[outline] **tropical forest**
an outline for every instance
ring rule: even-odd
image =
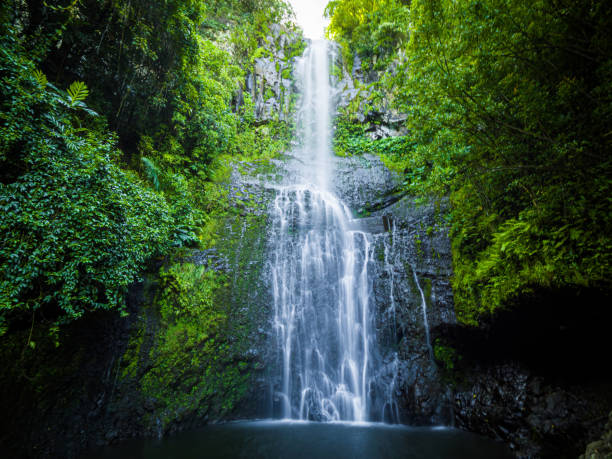
[[[612,2],[599,0],[6,0],[0,3],[0,321],[0,457],[7,458],[193,459],[198,458],[440,459],[551,458],[609,459],[612,455],[612,381],[610,329],[612,309]]]

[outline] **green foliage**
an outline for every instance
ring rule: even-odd
[[[366,133],[366,126],[350,118],[346,112],[336,117],[333,144],[335,154],[339,156],[351,156],[367,153],[380,156],[387,167],[392,170],[401,174],[406,174],[405,186],[409,184],[412,176],[416,173],[424,172],[410,166],[410,153],[416,146],[411,137],[407,136],[390,137],[374,140]]]
[[[150,257],[177,248],[211,243],[208,237],[216,217],[222,217],[228,206],[223,182],[231,170],[230,158],[270,158],[287,146],[291,129],[282,123],[260,126],[255,123],[252,101],[236,108],[235,96],[258,49],[268,49],[269,24],[279,23],[288,31],[297,34],[288,5],[280,0],[257,0],[248,2],[177,0],[156,4],[144,0],[72,2],[65,5],[10,0],[0,7],[3,32],[2,43],[2,132],[0,147],[3,248],[0,260],[3,269],[2,304],[12,315],[45,306],[45,317],[69,320],[95,308],[122,308],[124,292]],[[298,40],[287,53],[301,52],[304,44]],[[230,29],[229,37],[219,40],[218,32]],[[245,30],[254,42],[241,43]],[[11,323],[3,314],[2,325]]]
[[[339,156],[349,156],[362,154],[370,151],[372,146],[372,140],[366,137],[365,128],[361,123],[353,122],[345,115],[340,115],[335,118],[334,123],[334,130],[333,145],[334,153]]]
[[[241,158],[246,159],[270,159],[287,150],[291,141],[293,130],[288,123],[279,121],[271,121],[264,125],[258,126],[248,126],[238,134],[237,139],[240,146],[238,150]]]
[[[18,319],[39,310],[46,318],[64,322],[80,317],[87,311],[98,309],[123,309],[124,293],[137,276],[144,261],[167,248],[172,220],[168,207],[162,197],[150,191],[133,174],[121,170],[116,163],[119,153],[115,146],[116,140],[90,114],[83,102],[88,90],[83,83],[73,83],[66,94],[55,89],[23,54],[12,35],[3,37],[0,59],[1,90],[0,179],[0,312],[3,322],[8,318]]]
[[[522,2],[468,2],[434,4],[413,2],[414,29],[409,49],[411,73],[405,89],[413,96],[406,108],[412,113],[411,126],[422,148],[416,151],[432,164],[432,172],[424,179],[433,190],[450,190],[454,209],[452,230],[455,271],[454,285],[459,319],[474,324],[478,316],[509,303],[514,298],[541,289],[573,286],[577,288],[600,287],[609,282],[611,264],[610,219],[610,174],[609,141],[605,137],[612,110],[608,73],[612,58],[609,45],[605,46],[598,35],[612,23],[612,11],[599,2],[581,5],[567,4],[563,14],[548,1],[528,6]],[[592,35],[585,37],[575,21],[591,25]]]
[[[434,357],[437,362],[442,365],[445,370],[450,371],[454,370],[458,364],[461,359],[461,355],[459,355],[455,349],[449,346],[442,344],[440,340],[436,340],[433,350],[434,350]]]
[[[149,159],[143,156],[141,160],[147,178],[151,183],[156,191],[160,191],[160,172],[156,165]]]
[[[106,340],[109,326],[115,326],[114,310],[126,317],[125,297],[128,287],[145,272],[145,301],[134,313],[132,334],[126,353],[118,360],[109,409],[124,407],[122,397],[127,394],[128,417],[136,399],[147,411],[141,416],[143,427],[154,433],[188,417],[190,421],[223,418],[247,392],[256,363],[248,351],[259,337],[253,324],[265,314],[242,306],[251,301],[261,272],[248,267],[252,255],[263,268],[266,218],[247,215],[263,206],[245,195],[230,204],[229,179],[232,171],[250,167],[271,168],[267,160],[287,148],[292,130],[291,122],[257,122],[249,95],[240,104],[245,78],[256,57],[269,54],[282,40],[270,34],[270,24],[278,23],[290,36],[282,68],[305,47],[283,0],[171,0],[157,3],[143,0],[41,2],[10,0],[0,4],[0,288],[0,350],[11,367],[2,381],[27,387],[23,393],[37,392],[31,407],[71,408],[90,395],[87,387],[82,393],[64,382],[83,365],[90,367],[90,350],[82,338],[84,331],[97,330]],[[238,265],[233,277],[185,262],[167,262],[190,256],[186,248],[215,246]],[[158,274],[151,259],[163,255],[166,263]],[[46,394],[63,393],[59,400]],[[292,100],[281,100],[291,108]]]
[[[246,391],[246,372],[236,365],[239,358],[229,340],[228,325],[228,312],[225,305],[213,302],[215,291],[223,287],[226,281],[222,275],[188,263],[178,263],[161,272],[161,289],[155,304],[159,307],[161,330],[149,356],[151,370],[146,372],[141,381],[143,393],[157,400],[158,410],[155,416],[160,418],[164,426],[170,421],[179,419],[191,410],[198,410],[200,416],[214,410],[217,417],[227,414]]]
[[[174,0],[159,5],[143,0],[110,2],[76,2],[69,8],[48,9],[33,2],[10,2],[15,16],[28,25],[21,31],[26,52],[41,54],[41,70],[53,75],[58,83],[71,86],[67,98],[68,104],[75,105],[91,90],[91,104],[106,117],[112,129],[117,131],[127,165],[141,171],[141,147],[143,139],[147,139],[146,157],[165,175],[181,174],[187,179],[190,193],[195,193],[209,177],[209,166],[217,155],[235,153],[240,146],[235,115],[232,111],[232,99],[243,81],[256,49],[265,46],[268,24],[281,23],[288,29],[295,28],[290,21],[291,12],[286,3],[279,0],[260,0],[249,2]],[[236,57],[227,53],[227,43],[217,43],[215,33],[229,26],[236,35],[229,40]],[[238,35],[244,36],[246,30],[246,36],[253,38],[256,46],[240,50]],[[170,187],[162,191],[171,202],[175,198]],[[239,56],[244,51],[244,60]]]
[[[85,83],[77,81],[72,83],[67,91],[69,98],[70,106],[75,106],[79,102],[84,101],[87,97],[89,93]]]
[[[237,2],[229,0],[216,0],[217,5],[213,8],[219,16],[228,15],[222,11],[231,10],[234,23],[231,34],[231,42],[233,50],[233,54],[242,68],[248,68],[253,64],[255,59],[271,56],[270,47],[274,44],[269,42],[270,36],[270,25],[275,24],[281,25],[285,33],[301,37],[301,31],[293,22],[294,14],[289,4],[281,0],[253,0],[246,2]],[[306,45],[303,40],[292,41],[285,53],[288,60],[302,53]]]
[[[489,314],[523,296],[558,288],[609,288],[612,275],[612,224],[610,134],[612,119],[612,47],[608,32],[612,24],[612,6],[607,2],[492,0],[427,1],[413,0],[409,5],[396,5],[397,9],[358,9],[358,0],[337,0],[327,8],[333,15],[329,33],[340,38],[345,50],[362,56],[365,69],[378,66],[382,56],[388,68],[374,86],[392,97],[396,109],[407,114],[411,146],[385,161],[404,169],[407,190],[426,196],[450,194],[454,269],[453,283],[458,320],[475,325],[483,314]],[[368,46],[368,36],[375,37],[374,28],[386,23],[406,25],[407,36],[393,40],[393,49],[387,48],[377,56],[376,47]]]
[[[389,61],[389,57],[393,55],[396,47],[405,41],[408,22],[407,8],[403,6],[401,1],[397,0],[332,0],[327,5],[325,13],[331,20],[327,30],[328,37],[335,40],[342,45],[343,57],[349,68],[352,66],[354,54],[363,59],[366,67],[384,68]]]
[[[32,72],[32,73],[38,85],[42,87],[46,87],[48,83],[48,81],[46,77],[40,70],[36,69]]]

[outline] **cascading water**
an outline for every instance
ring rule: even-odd
[[[348,208],[329,189],[332,166],[331,139],[331,92],[329,69],[330,54],[326,41],[314,41],[306,51],[297,68],[297,77],[302,89],[302,101],[298,120],[301,132],[301,146],[295,150],[297,170],[290,183],[278,189],[272,213],[273,220],[271,278],[274,302],[274,321],[280,352],[280,383],[275,396],[280,402],[280,416],[285,419],[363,421],[369,420],[372,408],[370,399],[373,356],[371,348],[374,342],[370,309],[371,281],[368,270],[372,255],[370,236],[358,228]]]
[[[283,418],[366,421],[367,417],[367,389],[369,346],[369,289],[368,266],[370,249],[366,234],[350,228],[350,211],[330,193],[309,185],[298,185],[280,190],[275,201],[275,226],[277,239],[272,274],[275,315],[274,323],[277,330],[282,356],[282,382]]]
[[[430,359],[434,360],[433,359],[433,349],[431,345],[431,340],[430,336],[429,325],[427,317],[427,305],[425,296],[420,284],[416,271],[416,270],[413,266],[412,268],[415,284],[419,292],[420,297],[421,301],[421,307],[423,315],[423,323],[425,331],[426,337],[426,343],[428,348]]]

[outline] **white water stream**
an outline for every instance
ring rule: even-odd
[[[367,270],[372,256],[369,235],[359,229],[348,208],[329,190],[332,175],[331,124],[332,114],[329,63],[331,56],[326,41],[313,41],[297,66],[297,78],[302,90],[302,102],[298,117],[301,145],[293,152],[299,165],[292,182],[278,189],[272,213],[273,222],[271,271],[274,305],[274,321],[281,357],[280,387],[276,394],[282,406],[281,417],[287,419],[364,422],[369,419],[369,388],[372,370],[371,347],[374,342],[370,310],[371,280]]]

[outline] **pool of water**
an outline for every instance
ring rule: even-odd
[[[120,445],[89,453],[84,457],[98,459],[210,459],[218,458],[323,459],[351,459],[364,458],[387,459],[462,459],[483,459],[510,458],[514,457],[505,446],[488,439],[451,428],[423,428],[378,424],[321,423],[265,421],[251,421],[213,425],[196,432],[184,433],[159,440],[134,440]]]

